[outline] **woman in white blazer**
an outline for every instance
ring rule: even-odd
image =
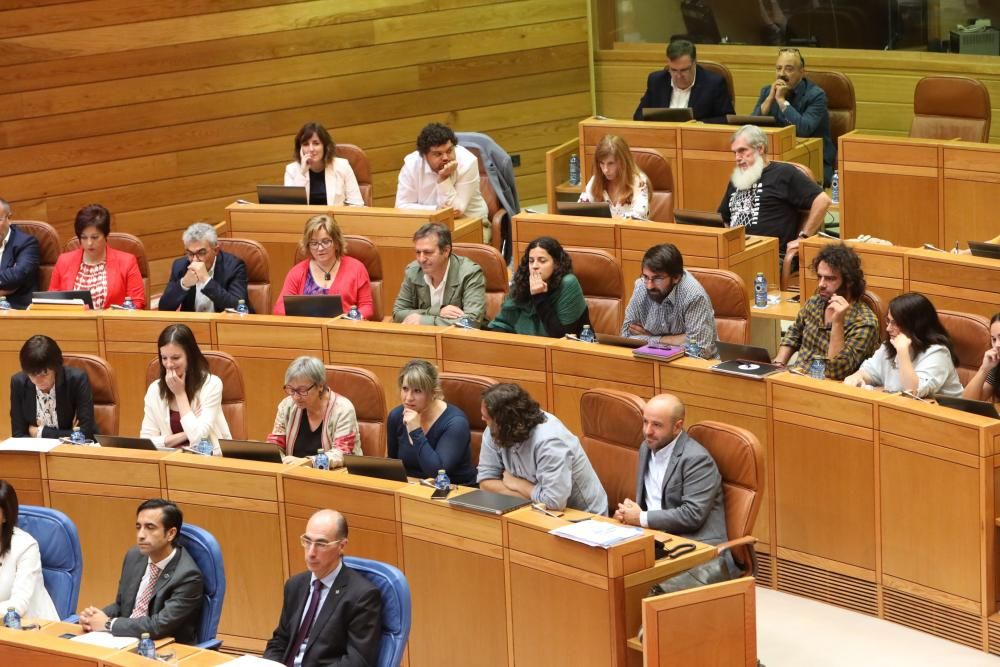
[[[347,159],[335,157],[335,145],[328,131],[320,124],[310,121],[302,127],[295,138],[294,161],[285,167],[284,186],[305,186],[308,204],[339,206],[345,205],[360,206],[365,205],[354,173]]]
[[[60,620],[54,605],[44,585],[38,542],[28,533],[16,527],[19,510],[19,505],[15,489],[5,480],[0,480],[0,615],[5,614],[12,606],[22,618],[38,619],[56,621]]]
[[[220,454],[218,440],[232,437],[222,409],[223,386],[221,379],[210,373],[207,360],[201,352],[190,328],[183,324],[171,324],[162,331],[158,340],[160,378],[150,384],[145,396],[143,420],[139,436],[151,439],[157,446],[177,448],[196,444],[205,437],[209,438],[216,454]]]

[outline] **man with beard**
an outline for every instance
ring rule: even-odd
[[[762,87],[753,115],[772,116],[780,126],[794,125],[797,137],[814,137],[823,139],[824,173],[824,186],[830,186],[835,165],[837,148],[831,137],[827,95],[821,87],[805,78],[805,60],[798,49],[785,47],[779,50],[776,66],[776,78],[773,83]]]
[[[640,277],[636,280],[632,296],[627,307],[621,333],[625,337],[640,338],[651,343],[683,345],[689,337],[701,347],[703,356],[715,358],[716,325],[713,306],[705,290],[695,278],[683,269],[683,257],[675,245],[666,243],[650,247],[643,256]]]
[[[866,284],[859,256],[844,243],[824,245],[811,264],[817,278],[817,291],[804,305],[783,340],[774,362],[783,366],[788,364],[793,353],[798,350],[798,358],[791,368],[804,373],[815,357],[826,358],[826,377],[840,381],[855,372],[867,358],[874,354],[879,342],[879,329],[876,315],[860,300],[865,291]]]
[[[768,161],[766,153],[767,136],[760,128],[746,124],[734,133],[731,142],[736,164],[718,211],[729,227],[744,226],[747,234],[776,237],[779,241],[779,254],[783,259],[786,249],[796,248],[799,239],[811,236],[821,229],[824,217],[831,201],[826,193],[792,164]],[[809,216],[802,229],[798,231],[801,210],[809,209]]]
[[[460,146],[454,133],[449,127],[440,123],[430,123],[422,129],[417,139],[417,150],[407,155],[398,177],[395,207],[432,210],[452,208],[457,216],[465,216],[487,220],[488,209],[479,189],[480,178],[477,158],[468,150]]]

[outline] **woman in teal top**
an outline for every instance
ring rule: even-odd
[[[584,326],[590,324],[588,308],[580,285],[572,270],[571,258],[556,240],[550,237],[539,237],[529,244],[514,276],[510,291],[495,319],[489,325],[490,329],[515,333],[560,338],[568,334],[578,335]]]

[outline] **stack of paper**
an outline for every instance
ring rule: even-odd
[[[597,547],[608,548],[643,533],[640,527],[620,525],[604,521],[591,520],[571,524],[548,531],[554,535]]]
[[[0,451],[13,451],[34,452],[47,453],[57,446],[61,444],[59,439],[21,437],[23,438],[9,438],[0,443]]]
[[[234,667],[284,667],[283,663],[281,663],[266,659],[250,655],[244,655],[236,659],[226,663]]]
[[[71,641],[108,648],[123,649],[136,644],[137,640],[133,637],[121,637],[115,636],[107,632],[98,631],[79,635],[71,639]]]

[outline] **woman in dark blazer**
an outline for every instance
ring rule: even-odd
[[[20,362],[22,370],[11,377],[11,431],[13,437],[32,437],[55,438],[71,436],[74,424],[79,426],[86,439],[93,439],[96,429],[92,391],[86,373],[80,369],[64,366],[61,350],[54,340],[44,335],[35,335],[27,340],[20,350]]]

